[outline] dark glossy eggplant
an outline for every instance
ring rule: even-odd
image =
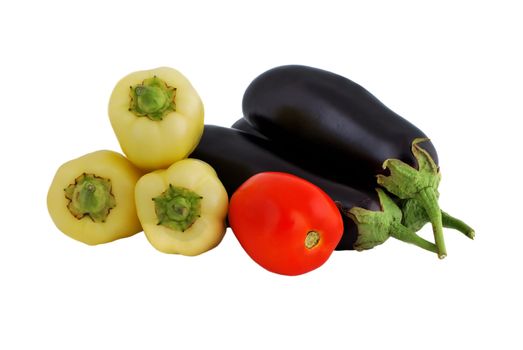
[[[312,172],[316,173],[333,181],[347,184],[350,186],[355,186],[359,188],[373,191],[376,186],[376,182],[375,178],[367,178],[362,175],[360,169],[349,162],[342,161],[331,154],[323,153],[321,149],[309,149],[301,146],[291,138],[277,138],[270,141],[277,147],[279,152],[283,152],[287,159]],[[263,134],[244,118],[240,118],[230,127],[267,139],[270,137]]]
[[[361,184],[375,183],[375,176],[383,172],[382,163],[388,159],[398,159],[413,167],[417,167],[417,160],[410,150],[413,140],[427,137],[422,131],[387,107],[364,88],[348,79],[330,72],[306,66],[291,65],[274,68],[258,76],[245,91],[242,103],[244,118],[259,132],[269,138],[290,145],[294,144],[307,151],[317,152],[336,159],[350,159],[346,172],[351,171],[354,163],[358,165]],[[437,151],[429,140],[420,144],[429,154],[437,165]],[[339,169],[343,169],[343,164],[339,164]]]
[[[410,206],[416,209],[421,206],[433,225],[434,235],[440,257],[447,256],[442,231],[442,215],[438,203],[438,188],[440,177],[436,150],[422,131],[387,107],[373,95],[361,86],[342,76],[312,67],[289,65],[275,68],[263,73],[250,84],[243,97],[243,116],[259,133],[286,147],[295,147],[310,155],[310,167],[337,181],[365,187],[376,181],[391,193],[402,199],[415,201]]]
[[[230,197],[242,183],[257,173],[272,171],[289,173],[300,177],[316,185],[328,194],[335,202],[340,210],[344,223],[344,235],[337,248],[338,250],[355,249],[359,250],[368,249],[382,243],[391,236],[416,245],[429,251],[436,252],[435,245],[423,239],[410,230],[401,225],[401,211],[393,201],[381,189],[373,192],[362,191],[317,175],[287,160],[286,156],[268,140],[239,130],[210,125],[205,125],[204,132],[198,145],[190,157],[202,160],[208,163],[215,169]]]
[[[354,187],[370,191],[374,191],[376,185],[376,181],[360,181],[361,175],[357,168],[349,162],[341,162],[332,157],[328,154],[321,154],[321,150],[308,150],[304,151],[302,147],[296,143],[291,143],[286,140],[281,140],[271,140],[280,153],[290,161],[312,172],[339,183],[344,183]],[[267,139],[269,138],[262,134],[250,123],[245,118],[241,118],[230,127]]]
[[[231,125],[231,128],[243,131],[256,136],[258,137],[265,138],[266,140],[266,136],[262,135],[259,131],[254,128],[251,123],[250,123],[244,118],[239,118],[238,120]]]

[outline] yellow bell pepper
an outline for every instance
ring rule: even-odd
[[[134,201],[134,191],[135,185],[142,173],[135,167],[122,155],[112,151],[103,150],[88,154],[63,164],[57,171],[48,192],[47,201],[48,210],[55,225],[64,233],[72,238],[90,245],[104,243],[130,236],[141,231],[141,227],[136,212]]]
[[[190,158],[176,162],[167,169],[154,171],[143,176],[136,184],[135,197],[138,216],[147,238],[152,245],[158,250],[165,253],[179,254],[192,256],[200,254],[213,248],[220,243],[225,233],[226,227],[225,222],[228,205],[228,196],[226,191],[213,168],[205,162]]]
[[[119,81],[115,87],[110,98],[108,112],[112,126],[122,149],[131,162],[143,170],[153,170],[166,168],[174,162],[187,157],[196,146],[203,132],[204,110],[202,102],[198,94],[186,77],[176,70],[168,67],[161,67],[154,69],[135,72],[128,75]]]

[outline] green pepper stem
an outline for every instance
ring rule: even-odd
[[[435,243],[438,249],[438,257],[441,259],[445,258],[447,255],[443,234],[442,215],[441,211],[439,207],[437,195],[433,188],[427,187],[418,192],[416,198],[420,203],[425,210],[428,216],[433,228]]]
[[[200,216],[201,212],[201,202],[202,198],[200,195],[189,189],[181,187],[176,187],[169,183],[169,187],[161,194],[153,199],[155,203],[155,210],[158,220],[158,225],[162,225],[175,231],[179,231],[183,232],[189,228]]]
[[[406,227],[398,223],[394,225],[390,232],[391,232],[391,236],[395,238],[404,242],[413,244],[421,248],[429,251],[434,253],[438,253],[438,247],[433,243],[426,240],[419,236],[414,232]]]
[[[111,180],[92,174],[88,174],[84,173],[76,178],[74,183],[69,185],[64,191],[66,199],[69,200],[67,207],[73,216],[80,220],[87,215],[95,222],[105,222],[110,212],[116,205],[116,201],[111,189],[112,189]]]
[[[153,121],[160,121],[169,113],[176,110],[175,100],[176,88],[170,86],[161,79],[155,76],[145,80],[140,84],[134,86],[130,86],[130,101],[129,110],[139,117],[147,117]]]
[[[442,223],[444,227],[453,229],[457,230],[461,232],[471,239],[475,239],[475,231],[463,221],[454,217],[443,211],[441,211],[442,219]]]

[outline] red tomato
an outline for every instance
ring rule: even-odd
[[[252,259],[267,270],[284,275],[299,275],[315,269],[322,265],[329,257],[340,240],[343,232],[343,224],[340,212],[331,198],[319,188],[306,180],[287,173],[265,172],[253,176],[239,187],[230,200],[229,213],[229,223],[239,242]]]

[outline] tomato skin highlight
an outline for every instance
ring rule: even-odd
[[[266,269],[272,272],[285,275],[298,275],[314,270],[326,262],[342,237],[343,223],[340,213],[333,200],[317,186],[297,176],[285,173],[273,172],[265,172],[254,175],[238,188],[231,198],[229,210],[229,223],[240,244],[252,259]]]

